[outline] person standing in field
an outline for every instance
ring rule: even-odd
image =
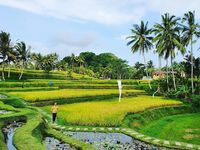
[[[56,120],[58,108],[57,103],[54,103],[54,104],[51,109],[52,115],[52,123],[54,124]]]

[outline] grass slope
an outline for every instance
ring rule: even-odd
[[[191,114],[185,114],[177,115],[166,117],[163,118],[153,122],[143,127],[140,131],[144,133],[145,134],[159,138],[164,139],[175,141],[175,140],[180,141],[191,143],[198,144],[200,145],[200,113],[193,113]]]
[[[17,149],[21,150],[25,150],[29,149],[30,150],[41,150],[45,149],[45,146],[42,142],[42,137],[38,128],[37,128],[41,122],[41,116],[40,118],[37,114],[33,114],[33,116],[28,119],[27,123],[23,126],[21,128],[17,129],[16,133],[14,135],[14,143]]]

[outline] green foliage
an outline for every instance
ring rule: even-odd
[[[4,104],[1,100],[0,103],[0,109],[7,110],[12,110],[10,111],[15,110],[16,110],[16,109],[9,105]]]
[[[190,89],[188,89],[188,87],[183,85],[179,87],[178,87],[177,91],[175,93],[176,98],[183,99],[185,99],[189,98],[190,94]]]
[[[5,141],[4,138],[4,134],[2,133],[2,129],[4,125],[2,124],[4,123],[0,122],[0,149],[3,150],[7,150],[7,146],[5,142],[3,141]]]
[[[16,108],[25,108],[26,104],[24,101],[18,98],[10,97],[11,98],[2,99],[2,100],[4,103],[5,104],[12,106]]]
[[[200,95],[192,95],[192,105],[195,109],[196,108],[200,110]]]
[[[146,85],[146,86],[143,86],[143,87],[146,93],[148,93],[149,95],[153,95],[155,93],[156,96],[161,96],[162,94],[161,94],[160,90],[159,91],[157,91],[158,90],[158,86],[155,85],[151,85],[152,88],[150,89],[149,86]],[[157,91],[157,92],[156,92]],[[156,93],[155,92],[156,92]]]

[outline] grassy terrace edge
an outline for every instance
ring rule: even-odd
[[[40,149],[40,150],[45,149],[45,146],[43,142],[42,142],[45,136],[50,136],[58,139],[69,144],[74,146],[75,147],[79,150],[94,150],[96,149],[92,146],[86,143],[82,142],[70,137],[67,137],[59,132],[50,127],[48,124],[46,124],[43,118],[43,115],[35,111],[35,109],[31,107],[22,110],[15,113],[3,115],[4,116],[0,116],[0,130],[1,128],[0,135],[0,149],[3,150],[7,150],[7,146],[4,142],[4,137],[2,131],[2,129],[5,125],[14,121],[22,121],[26,123],[21,127],[17,129],[15,134],[14,137],[14,144],[17,149],[23,150],[27,150],[27,147],[24,147],[24,143],[25,144],[29,146],[29,150],[33,150]]]
[[[63,126],[65,125],[60,125],[52,126],[54,129],[62,131],[74,131],[85,132],[83,131],[92,132],[106,132],[110,133],[114,132],[123,133],[132,137],[139,140],[161,147],[165,147],[179,149],[192,149],[196,150],[200,149],[200,145],[188,143],[177,141],[169,141],[164,139],[160,139],[146,135],[142,133],[138,132],[138,130],[131,128],[124,124],[120,127],[113,127],[95,126],[83,126],[71,125]],[[165,107],[156,108],[145,110],[144,113],[148,114],[149,112],[153,113],[150,111],[156,111],[154,112],[165,110],[165,109],[169,109],[174,110],[174,112],[172,111],[167,115],[173,115],[183,113],[181,112],[188,113],[193,113],[197,112],[186,106],[167,106]],[[133,114],[128,114],[126,118],[131,115],[135,115]],[[160,117],[158,116],[157,116],[153,119],[157,119]],[[143,114],[143,112],[142,112],[138,114]]]

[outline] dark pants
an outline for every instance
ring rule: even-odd
[[[54,124],[56,119],[57,113],[52,113],[52,121]]]

